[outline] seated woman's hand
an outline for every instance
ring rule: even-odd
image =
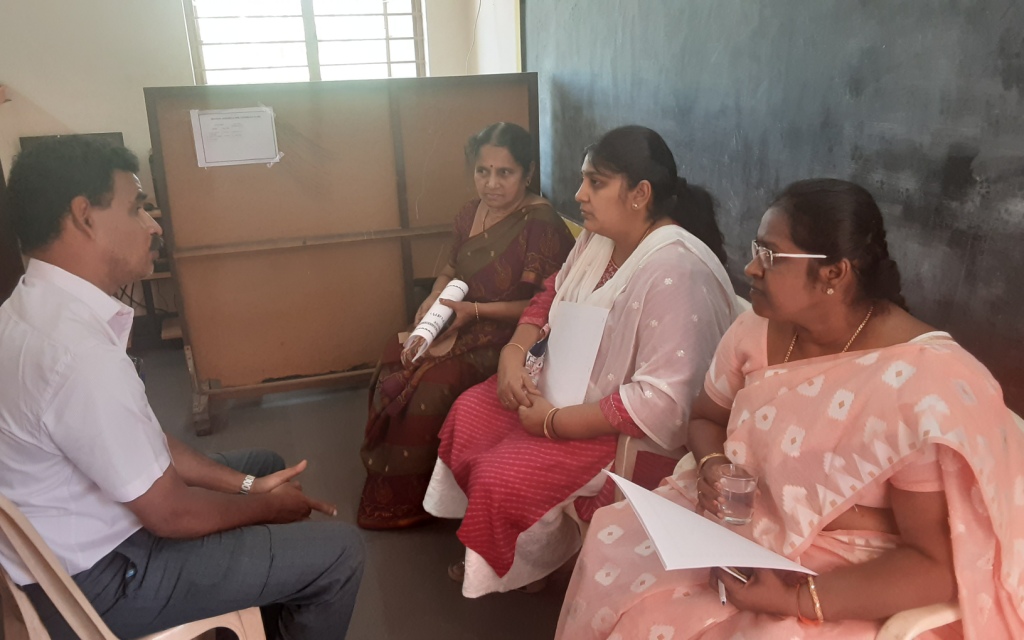
[[[806,575],[797,572],[768,569],[744,569],[745,574],[752,574],[746,584],[719,568],[714,566],[710,572],[709,586],[717,593],[719,580],[725,587],[728,602],[741,610],[785,616],[798,616],[796,588],[806,579]]]
[[[408,368],[413,365],[413,360],[425,342],[425,339],[421,336],[418,335],[413,337],[409,344],[401,351],[400,358],[403,367]]]
[[[535,387],[528,395],[529,405],[521,404],[518,409],[519,418],[524,430],[528,433],[535,436],[545,437],[544,428],[544,422],[550,411],[555,406],[541,395]],[[533,387],[532,380],[529,384]]]
[[[720,467],[724,464],[729,464],[729,459],[722,457],[708,459],[702,467],[697,479],[697,494],[699,506],[716,517],[720,517],[720,508],[724,503],[724,499],[721,495],[719,482],[721,477]]]
[[[453,310],[453,316],[447,328],[442,334],[437,337],[436,342],[441,342],[460,329],[476,320],[476,308],[475,303],[462,301],[457,302],[455,301],[441,298],[437,301],[441,303],[440,304]]]
[[[425,315],[437,300],[441,292],[436,293],[432,293],[422,302],[415,315],[413,325],[414,327],[420,323]]]
[[[497,391],[498,399],[504,408],[511,411],[524,407],[532,406],[531,394],[539,395],[540,394],[526,368],[519,362],[510,357],[502,357],[499,362],[497,377]],[[512,348],[507,351],[516,351]]]

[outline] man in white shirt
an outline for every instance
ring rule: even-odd
[[[256,451],[222,455],[218,463],[164,434],[147,401],[145,389],[125,351],[133,317],[132,309],[111,297],[120,287],[151,273],[162,230],[144,209],[136,156],[126,149],[67,137],[39,145],[19,155],[11,169],[8,193],[12,217],[22,250],[30,259],[25,275],[0,312],[0,492],[21,509],[118,637],[137,637],[189,621],[253,606],[263,606],[269,637],[322,639],[345,636],[362,574],[363,546],[353,527],[341,523],[307,520],[313,509],[335,516],[334,507],[308,497],[290,481],[305,468],[305,461],[287,470],[277,454]],[[0,539],[0,563],[31,598],[54,638],[75,636],[8,545]]]

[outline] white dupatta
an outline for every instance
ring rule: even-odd
[[[678,225],[666,225],[651,232],[611,278],[601,288],[596,287],[609,262],[614,244],[610,239],[584,230],[556,279],[556,294],[548,317],[554,320],[556,307],[563,301],[609,309],[608,319],[587,388],[585,402],[594,402],[618,391],[632,420],[656,443],[669,450],[682,445],[690,406],[701,388],[717,344],[737,314],[734,290],[723,266],[711,250],[695,236]]]
[[[568,272],[561,270],[556,277],[556,293],[549,316],[553,314],[558,303],[563,300],[605,308],[611,308],[615,298],[625,290],[635,272],[655,251],[673,243],[679,243],[699,258],[712,272],[724,291],[730,294],[733,316],[737,315],[735,307],[733,286],[724,267],[709,247],[694,235],[680,226],[671,224],[659,228],[648,234],[608,282],[599,289],[595,289],[608,264],[614,248],[614,242],[609,238],[583,230],[577,243],[584,248],[580,255],[573,261]]]

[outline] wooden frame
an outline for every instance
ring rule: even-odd
[[[486,76],[145,89],[153,149],[153,170],[178,297],[186,355],[193,386],[193,419],[199,432],[210,430],[210,400],[367,380],[382,346],[407,324],[416,309],[413,279],[434,276],[443,265],[453,215],[475,193],[462,155],[466,138],[493,121],[513,121],[527,127],[538,139],[537,74],[507,74]],[[274,108],[282,161],[277,164],[198,168],[188,110],[255,106],[260,104]]]

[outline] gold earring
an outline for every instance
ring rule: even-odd
[[[834,294],[834,290],[832,287],[828,287],[826,290],[826,294],[828,295],[832,295]]]

